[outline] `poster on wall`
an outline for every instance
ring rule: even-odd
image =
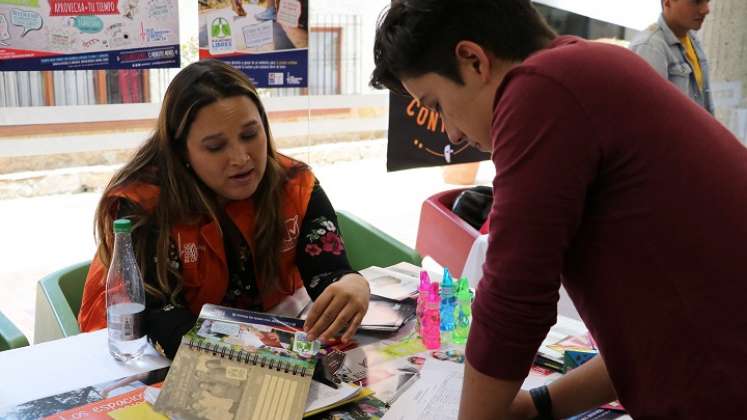
[[[214,58],[222,60],[241,70],[249,76],[257,87],[266,88],[287,88],[308,87],[308,0],[198,0],[199,8],[199,53],[201,59]]]
[[[0,71],[33,70],[134,69],[174,67],[180,66],[178,0],[0,0]]]
[[[458,144],[451,144],[448,139],[445,128],[444,122],[439,113],[420,105],[418,101],[413,98],[394,93],[390,93],[387,157],[387,171],[394,171],[413,168],[473,162],[489,159],[491,154],[479,151],[465,142]]]

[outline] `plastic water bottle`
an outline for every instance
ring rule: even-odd
[[[435,282],[431,284],[431,292],[426,295],[426,302],[421,329],[421,334],[423,342],[426,348],[431,350],[440,348],[440,305],[439,284]]]
[[[430,278],[427,271],[420,271],[420,283],[418,289],[418,293],[416,311],[416,332],[419,336],[421,333],[421,326],[425,309],[427,296],[430,291],[431,287],[431,283]]]
[[[454,315],[456,303],[453,280],[449,272],[448,268],[444,268],[444,272],[441,285],[440,319],[440,329],[441,343],[446,344],[452,339],[452,334],[455,328],[455,322]]]
[[[466,343],[468,337],[471,320],[471,309],[472,297],[468,281],[466,277],[462,277],[458,282],[456,296],[457,304],[454,312],[455,316],[455,329],[453,335],[453,342],[457,344],[462,344]]]
[[[106,284],[106,298],[109,351],[115,359],[124,362],[139,358],[145,352],[147,338],[144,333],[143,322],[145,311],[145,295],[142,277],[133,250],[131,238],[132,222],[126,219],[118,219],[113,222],[115,238],[111,262],[108,272]]]

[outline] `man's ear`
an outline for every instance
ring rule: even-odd
[[[463,77],[469,74],[477,76],[483,81],[487,82],[491,77],[492,63],[489,56],[483,48],[477,43],[470,41],[460,41],[455,47],[455,54],[458,66]]]

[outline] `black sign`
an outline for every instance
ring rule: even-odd
[[[466,142],[456,145],[449,142],[443,120],[438,113],[420,105],[417,100],[390,92],[387,162],[387,171],[394,171],[419,167],[438,166],[459,163],[474,162],[489,159],[491,154],[482,152],[470,146]]]

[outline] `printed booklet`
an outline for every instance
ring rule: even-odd
[[[309,342],[303,330],[303,320],[207,304],[202,309],[195,327],[184,336],[155,405],[156,410],[170,416],[188,419],[266,419],[288,420],[302,418],[316,362],[315,356],[319,349],[319,341]]]

